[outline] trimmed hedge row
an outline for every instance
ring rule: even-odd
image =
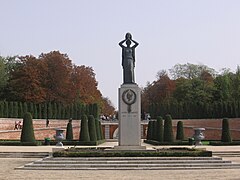
[[[151,140],[144,140],[144,142],[149,144],[156,145],[167,145],[165,146],[174,145],[180,145],[178,146],[185,145],[193,145],[188,142],[190,141],[181,141],[167,142],[162,142]]]
[[[91,114],[98,118],[99,116],[100,109],[99,105],[95,103],[89,105],[85,105],[81,103],[74,103],[67,105],[63,105],[65,104],[51,102],[47,103],[37,104],[29,102],[16,102],[0,101],[0,118],[23,118],[23,116],[26,112],[30,112],[31,113],[33,118],[36,119],[46,119],[47,117],[50,119],[80,119],[83,114],[91,115],[89,114]]]
[[[54,152],[52,157],[209,157],[213,156],[211,151],[206,151],[194,149],[176,149],[178,148],[170,149],[166,149],[158,150],[154,152],[150,151],[105,151],[101,149],[85,149],[87,150],[82,149],[70,148],[70,149],[63,151]]]
[[[177,102],[173,101],[169,102],[162,102],[150,104],[148,109],[144,111],[151,113],[149,114],[152,116],[150,117],[155,118],[160,115],[160,116],[164,116],[166,114],[171,114],[174,119],[195,119],[216,118],[221,118],[223,117],[236,118],[240,117],[240,101],[238,100],[234,100],[232,101],[224,101],[208,103],[186,102]]]
[[[209,145],[216,146],[231,146],[240,145],[240,141],[225,142],[217,141],[211,141],[210,140]]]

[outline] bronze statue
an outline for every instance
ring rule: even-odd
[[[135,48],[139,45],[138,42],[137,42],[132,39],[132,35],[129,33],[127,33],[124,40],[123,40],[118,44],[121,46],[122,50],[122,57],[123,75],[123,83],[126,84],[131,84],[135,83],[134,73],[135,61]],[[131,48],[131,44],[133,42],[134,44]],[[125,43],[126,43],[126,46],[122,45]]]

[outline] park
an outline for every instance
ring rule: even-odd
[[[142,112],[144,111],[141,107],[141,96],[144,96],[135,81],[135,49],[139,43],[132,39],[132,35],[128,32],[124,38],[119,44],[122,49],[123,82],[119,89],[119,106],[117,114],[107,114],[111,117],[117,117],[117,119],[102,119],[103,109],[98,103],[86,104],[80,102],[76,102],[67,106],[62,103],[54,103],[54,95],[49,94],[47,103],[29,103],[1,101],[1,128],[0,132],[1,138],[0,144],[5,150],[0,153],[2,158],[43,158],[13,168],[16,173],[23,171],[39,171],[89,170],[107,171],[105,170],[123,171],[130,170],[179,171],[183,170],[188,171],[196,170],[200,172],[207,170],[217,170],[221,169],[234,170],[240,168],[240,152],[238,147],[240,143],[239,139],[240,135],[237,105],[233,106],[235,111],[228,112],[231,107],[231,103],[225,104],[222,114],[230,114],[233,118],[190,119],[178,118],[172,120],[171,114],[167,114],[163,111],[159,112],[158,107],[154,107],[154,111],[150,111],[150,116],[146,119]],[[188,109],[189,115],[193,117],[199,112],[205,113],[205,117],[207,112],[213,116],[220,113],[214,114],[204,107],[206,106],[200,103],[197,110],[193,108]],[[179,105],[173,104],[164,109],[170,113],[174,107]],[[176,116],[184,113],[187,107],[183,106],[181,112],[172,114]],[[157,113],[165,113],[165,116],[156,116]],[[57,51],[51,54],[60,55]],[[206,68],[202,71],[206,74]],[[160,109],[163,109],[163,103]],[[34,173],[30,176],[35,176]]]
[[[208,2],[176,1],[130,1],[112,2],[107,0],[86,2],[85,1],[67,2],[61,1],[21,2],[15,1],[3,2],[0,17],[2,25],[0,32],[1,37],[0,52],[0,179],[147,179],[240,179],[240,81],[239,50],[240,44],[239,3],[213,0]]]

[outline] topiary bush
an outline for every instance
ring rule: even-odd
[[[229,122],[227,118],[224,118],[222,122],[222,134],[221,141],[224,142],[232,142],[232,140],[229,126]]]
[[[101,138],[101,140],[105,139],[104,136],[102,126],[100,121],[98,121],[99,125],[100,132]]]
[[[157,130],[158,132],[157,122],[155,119],[153,122],[153,135],[152,139],[157,141]]]
[[[86,115],[83,115],[81,119],[81,125],[80,134],[79,141],[83,141],[88,142],[90,141],[89,131],[88,124],[88,120]]]
[[[184,140],[184,133],[183,122],[182,121],[178,121],[177,125],[177,129],[176,140],[182,140],[180,141]]]
[[[99,119],[100,109],[98,104],[96,103],[95,102],[92,106],[92,113],[94,117],[94,118]]]
[[[70,119],[67,125],[66,136],[66,140],[70,140],[69,141],[73,140],[73,134],[72,123],[72,119]]]
[[[24,114],[23,123],[23,125],[21,135],[21,142],[35,142],[35,139],[33,126],[32,117],[31,113],[28,112]]]
[[[99,121],[96,117],[95,119],[95,123],[96,129],[97,140],[101,140],[101,136],[100,132]]]
[[[156,140],[160,142],[163,142],[163,120],[161,116],[158,116],[157,119],[157,124],[156,122],[157,129],[156,136]]]
[[[96,129],[95,120],[93,115],[89,115],[88,118],[88,125],[89,131],[90,141],[97,141],[97,136]]]
[[[148,122],[147,136],[147,140],[152,140],[153,136],[153,121],[152,120]]]
[[[166,115],[165,121],[164,124],[164,142],[173,142],[174,138],[173,137],[172,122],[172,120],[171,115]]]

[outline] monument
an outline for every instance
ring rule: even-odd
[[[141,149],[145,149],[147,147],[141,146],[141,92],[139,86],[135,82],[134,70],[135,66],[135,48],[139,45],[136,41],[132,39],[132,35],[129,33],[127,33],[124,40],[122,40],[119,44],[122,49],[122,56],[123,78],[123,83],[119,89],[119,146],[116,146],[116,149],[133,150]]]

